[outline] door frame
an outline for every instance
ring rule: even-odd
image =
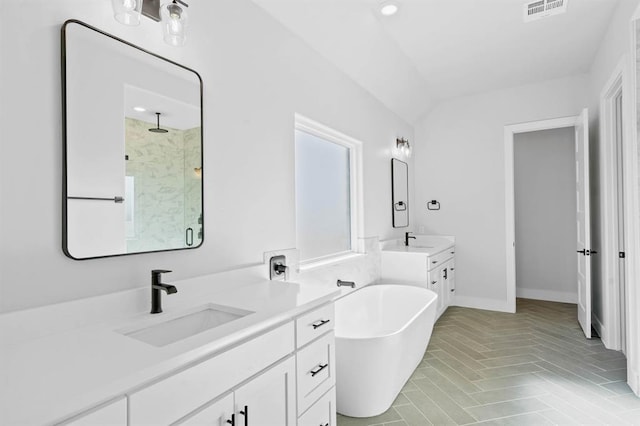
[[[514,142],[515,134],[537,131],[570,127],[575,127],[580,120],[580,116],[575,116],[565,117],[507,125],[504,129],[505,169],[505,235],[506,267],[507,301],[507,312],[516,313],[516,266],[515,243],[515,228],[514,159]]]
[[[640,209],[638,175],[638,152],[637,145],[640,128],[637,124],[638,111],[637,104],[640,99],[637,94],[640,76],[636,70],[636,65],[640,59],[637,50],[640,40],[637,36],[637,28],[640,28],[640,6],[638,6],[632,16],[629,26],[630,32],[628,65],[627,82],[629,90],[627,91],[626,102],[629,119],[625,127],[627,139],[626,147],[631,146],[627,154],[628,160],[624,163],[630,178],[629,190],[631,198],[627,200],[630,205],[625,213],[631,210],[632,214],[628,218],[629,227],[624,229],[627,237],[627,253],[628,253],[626,265],[627,283],[637,283],[640,276],[640,261],[638,257],[640,253],[640,218],[636,216]],[[640,396],[640,312],[640,288],[636,285],[627,285],[627,382],[636,395]],[[623,97],[623,110],[625,106]]]
[[[613,350],[621,350],[620,289],[618,284],[619,274],[617,215],[617,175],[615,105],[615,99],[620,92],[623,96],[622,115],[623,123],[630,123],[632,119],[629,114],[628,59],[626,54],[618,64],[604,86],[600,96],[600,142],[599,146],[600,166],[600,200],[601,251],[602,265],[600,281],[603,288],[603,318],[599,318],[593,313],[594,325],[606,347]],[[630,230],[633,214],[633,192],[637,186],[632,184],[634,159],[631,132],[632,126],[624,125],[622,129],[624,222],[625,236],[631,236]],[[628,311],[628,293],[630,278],[629,271],[633,256],[627,256],[625,262],[625,291]],[[628,254],[632,239],[626,237],[624,251]]]

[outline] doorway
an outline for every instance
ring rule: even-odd
[[[628,157],[633,154],[628,151],[628,143],[625,131],[624,103],[626,91],[623,90],[625,74],[624,60],[618,66],[605,86],[601,95],[601,140],[602,176],[601,185],[603,197],[602,209],[603,255],[602,282],[605,286],[602,318],[605,325],[599,324],[600,333],[606,347],[627,353],[627,326],[628,307],[627,276],[627,240],[629,233],[627,216],[630,207],[627,202],[629,188],[624,187],[628,180]]]
[[[542,300],[576,304],[578,300],[577,284],[576,231],[575,127],[559,128],[514,134],[514,179],[516,262],[516,296],[520,298]]]
[[[589,176],[588,125],[588,111],[585,107],[579,116],[560,118],[505,126],[505,233],[506,237],[507,301],[510,311],[515,313],[516,297],[516,263],[515,212],[514,157],[514,138],[515,134],[543,130],[573,127],[575,138],[575,160],[576,222],[577,274],[577,312],[578,320],[586,337],[591,338],[591,248]]]

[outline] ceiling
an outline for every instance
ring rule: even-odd
[[[588,72],[619,0],[568,0],[567,13],[527,23],[523,23],[523,0],[398,0],[399,12],[392,17],[384,17],[377,11],[383,0],[252,0],[408,122],[414,123],[438,102],[450,98],[580,74]]]

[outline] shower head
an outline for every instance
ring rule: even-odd
[[[161,113],[157,112],[155,113],[157,116],[157,127],[148,129],[150,132],[157,133],[167,133],[168,131],[168,130],[160,128],[160,117]]]

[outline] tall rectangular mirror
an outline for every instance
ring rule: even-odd
[[[84,259],[140,253],[195,248],[201,245],[204,236],[202,170],[202,81],[196,72],[96,29],[79,21],[66,21],[62,29],[63,111],[64,138],[63,215],[63,252],[73,259]]]
[[[391,160],[392,182],[392,223],[394,228],[406,227],[409,225],[408,187],[408,164],[394,158]]]

